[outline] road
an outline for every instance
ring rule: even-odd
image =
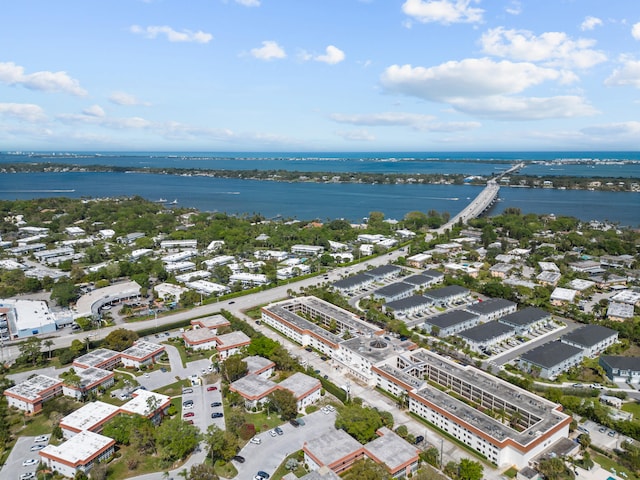
[[[239,316],[241,311],[255,306],[269,303],[286,298],[289,290],[297,290],[326,282],[333,282],[353,272],[365,269],[369,266],[380,266],[393,261],[405,253],[400,249],[384,255],[364,261],[354,266],[337,268],[328,273],[328,280],[324,279],[322,275],[297,281],[292,281],[284,285],[233,299],[209,304],[148,320],[102,328],[88,332],[74,333],[69,328],[61,329],[53,335],[41,335],[40,338],[53,340],[52,349],[66,348],[76,339],[83,342],[89,337],[91,341],[105,338],[113,330],[124,327],[130,330],[138,331],[156,327],[160,328],[165,325],[188,320],[200,316],[218,313],[222,309],[226,309]],[[21,341],[14,341],[0,346],[0,361],[7,363],[14,361],[20,354],[18,345]]]

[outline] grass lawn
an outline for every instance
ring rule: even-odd
[[[622,409],[623,411],[632,413],[635,419],[636,418],[640,418],[640,403],[639,403],[635,401],[631,401],[623,404]]]
[[[514,478],[517,474],[517,469],[514,467],[510,467],[509,469],[504,472],[503,473],[504,476],[508,478]]]
[[[207,359],[217,352],[215,350],[211,350],[191,352],[187,352],[184,346],[184,342],[181,340],[179,341],[162,342],[176,347],[179,352],[183,366],[185,369],[187,362],[191,362],[196,360]]]
[[[215,463],[214,467],[217,474],[222,478],[234,478],[238,473],[235,467],[232,462],[225,462],[220,460]]]
[[[277,426],[282,424],[283,422],[277,414],[272,412],[268,418],[266,412],[258,412],[256,413],[245,413],[245,419],[246,423],[250,423],[254,424],[256,430],[256,434],[269,430]]]
[[[301,456],[302,450],[295,452],[286,457],[271,477],[274,480],[280,480],[284,476],[292,470],[286,469],[287,461],[292,458],[298,460]],[[304,464],[303,460],[298,462],[298,467],[291,471],[299,478],[309,472],[304,468]]]
[[[176,468],[173,464],[168,466],[162,464],[159,458],[151,455],[143,455],[133,448],[125,446],[119,446],[116,452],[120,454],[119,458],[112,460],[109,464],[107,479],[112,480],[120,479],[150,473]],[[136,463],[135,468],[130,469],[130,462]]]
[[[627,480],[638,480],[639,477],[629,470],[624,467],[619,465],[618,462],[605,456],[592,451],[591,453],[591,457],[593,461],[599,464],[606,470],[610,472],[612,468],[615,469],[619,477],[619,472],[625,472],[627,475]]]
[[[177,396],[182,395],[182,389],[191,385],[188,379],[183,379],[167,385],[155,390],[156,392],[173,397]]]

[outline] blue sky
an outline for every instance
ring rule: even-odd
[[[638,150],[640,135],[640,2],[632,0],[298,0],[6,0],[0,16],[0,150],[285,151],[630,150]]]

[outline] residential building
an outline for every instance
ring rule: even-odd
[[[480,318],[477,314],[464,310],[453,310],[428,318],[424,322],[424,327],[428,332],[441,338],[444,338],[475,326],[480,322]]]
[[[409,411],[459,440],[486,457],[489,461],[499,466],[515,465],[518,469],[528,465],[529,461],[545,449],[559,440],[568,436],[571,417],[562,412],[562,407],[525,390],[521,389],[471,366],[463,366],[427,350],[419,349],[389,359],[373,367],[377,377],[377,386],[398,396],[407,393],[409,401]],[[486,414],[488,410],[505,412],[508,422]],[[425,379],[442,387],[442,390],[430,385]],[[480,408],[474,408],[471,404],[477,404]]]
[[[216,348],[218,346],[216,332],[205,328],[193,328],[195,329],[188,330],[182,333],[182,336],[185,346],[193,350],[208,350]]]
[[[632,319],[634,316],[634,306],[629,304],[624,303],[620,303],[610,302],[607,309],[607,318],[610,320],[620,322],[626,321]]]
[[[585,356],[593,358],[600,354],[610,346],[616,343],[618,339],[618,332],[612,329],[598,325],[592,324],[587,324],[561,337],[560,341],[564,344],[573,346],[582,349]]]
[[[292,375],[278,384],[278,388],[287,390],[291,392],[297,402],[297,408],[299,412],[308,406],[317,402],[321,397],[321,388],[322,386],[320,380],[300,372],[297,372]]]
[[[124,367],[129,367],[138,368],[156,363],[159,358],[165,353],[165,346],[149,342],[139,340],[130,347],[122,352],[121,355],[122,363]]]
[[[65,380],[63,386],[63,395],[71,397],[80,400],[85,398],[92,393],[100,390],[105,390],[112,386],[115,382],[114,373],[100,368],[91,367],[84,369],[80,368],[74,372],[80,379],[79,383],[71,383]]]
[[[216,339],[217,344],[215,349],[218,351],[219,357],[222,361],[229,356],[239,352],[240,349],[251,344],[251,339],[243,331],[235,331],[226,334],[217,336]]]
[[[14,407],[28,414],[35,414],[41,411],[44,403],[49,400],[63,394],[63,384],[62,380],[42,375],[36,375],[6,390],[2,393],[6,396],[9,407]]]
[[[551,294],[550,299],[550,303],[553,305],[560,306],[575,303],[575,299],[578,292],[576,290],[560,287],[556,287]]]
[[[622,382],[635,385],[640,384],[640,357],[633,357],[615,356],[603,355],[599,357],[599,363],[603,368],[608,378],[613,382]]]
[[[44,333],[52,333],[57,330],[57,326],[55,317],[50,311],[46,302],[35,300],[9,299],[0,299],[0,318],[7,323],[8,333],[11,339],[20,339]]]
[[[415,287],[403,282],[395,282],[376,289],[372,294],[375,299],[379,300],[383,300],[386,302],[390,302],[406,298],[414,293]]]
[[[526,307],[526,308],[500,318],[499,321],[506,325],[512,326],[515,330],[515,335],[524,335],[549,322],[552,318],[551,314],[543,310],[536,307]]]
[[[88,473],[95,463],[106,461],[113,456],[115,449],[115,440],[90,431],[82,431],[65,442],[57,446],[50,444],[39,452],[42,462],[52,471],[56,471],[66,477],[74,478],[78,472]]]
[[[562,343],[561,341],[553,341],[546,343],[524,353],[519,360],[519,367],[523,370],[529,372],[538,372],[540,377],[552,380],[562,373],[580,364],[585,355],[583,349]]]
[[[517,308],[517,304],[511,301],[499,298],[489,298],[483,301],[479,301],[466,307],[466,310],[478,316],[480,323],[496,320],[516,312]]]
[[[324,251],[324,247],[320,246],[310,245],[302,245],[298,244],[291,247],[291,253],[299,255],[314,255],[314,256],[322,254]]]
[[[433,300],[421,295],[411,295],[409,297],[387,303],[382,307],[383,311],[395,313],[393,315],[400,316],[409,315],[421,312],[425,310],[434,304]]]
[[[121,363],[121,353],[113,350],[102,348],[98,348],[73,360],[73,366],[80,369],[97,368],[107,370],[112,370]]]
[[[111,285],[107,287],[96,289],[81,296],[78,300],[75,306],[74,318],[87,317],[91,317],[94,315],[98,315],[101,308],[107,305],[115,305],[126,301],[139,299],[141,287],[136,281],[129,281]]]
[[[223,316],[219,314],[209,316],[202,318],[192,319],[190,322],[193,328],[207,329],[215,333],[216,333],[219,328],[224,327],[228,327],[232,324]]]
[[[64,439],[68,439],[83,431],[90,431],[96,433],[101,433],[105,423],[106,423],[120,413],[120,407],[100,401],[95,401],[86,404],[61,419],[59,425],[62,430]]]
[[[423,295],[432,300],[434,304],[441,306],[445,306],[452,303],[463,302],[467,299],[470,293],[469,289],[456,285],[447,286],[426,291]]]
[[[138,389],[133,392],[133,398],[120,407],[121,414],[138,415],[148,418],[156,425],[160,423],[163,417],[167,415],[168,410],[171,404],[171,397],[162,394],[141,389]]]
[[[506,263],[497,263],[490,267],[489,271],[492,277],[497,278],[505,278],[507,275],[514,267],[513,265]]]
[[[253,374],[261,377],[265,379],[269,378],[273,375],[275,368],[275,363],[270,360],[260,356],[250,356],[243,358],[247,365],[247,374]]]
[[[515,330],[513,327],[496,321],[490,321],[462,331],[457,334],[458,337],[465,341],[467,345],[472,351],[486,353],[491,351],[492,347],[501,343],[513,337]]]

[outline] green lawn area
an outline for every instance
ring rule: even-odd
[[[635,401],[631,401],[623,404],[622,409],[623,411],[632,413],[635,419],[636,419],[640,418],[640,403],[639,403]]]
[[[238,473],[235,467],[232,462],[225,462],[220,460],[215,463],[214,467],[217,474],[222,478],[232,478],[236,477]],[[210,464],[210,459],[209,462]]]
[[[254,424],[256,430],[256,434],[262,432],[269,430],[277,426],[282,424],[283,422],[277,414],[278,413],[271,412],[268,418],[265,410],[265,412],[249,413],[245,413],[245,419],[246,423],[250,423]]]
[[[162,465],[160,459],[151,455],[142,455],[133,448],[125,446],[118,446],[117,451],[120,457],[113,460],[109,463],[109,468],[107,478],[109,480],[121,479],[139,475],[172,469],[177,467],[171,465],[167,468],[162,468],[167,466]],[[135,468],[129,468],[135,463]]]
[[[614,460],[592,451],[591,456],[592,460],[597,463],[601,465],[604,469],[610,472],[612,468],[616,470],[616,472],[625,472],[627,475],[627,480],[638,480],[639,477],[629,470],[621,466]]]
[[[271,478],[274,480],[279,480],[288,473],[291,472],[286,467],[288,460],[292,458],[299,460],[303,458],[302,449],[298,451],[293,453],[286,457],[274,473]],[[303,460],[298,462],[298,467],[294,470],[292,472],[299,478],[309,472],[304,468],[304,464]]]
[[[155,390],[156,392],[173,397],[180,395],[182,395],[182,388],[190,386],[189,380],[183,379],[167,385]]]

